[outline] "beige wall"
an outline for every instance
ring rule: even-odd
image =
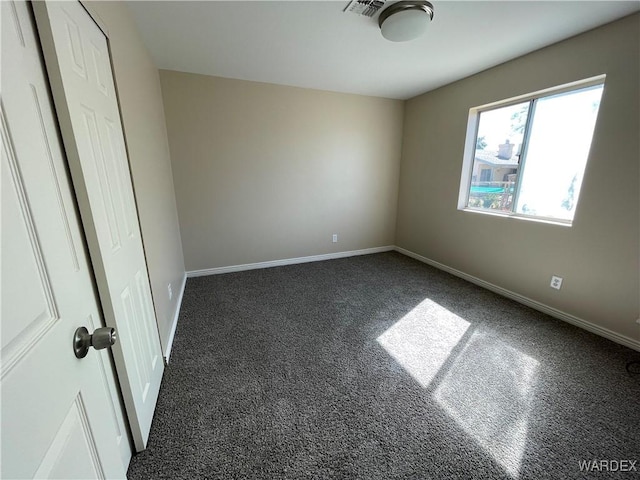
[[[172,174],[158,72],[139,36],[134,22],[124,2],[97,2],[91,1],[84,4],[108,30],[115,79],[121,106],[121,111],[142,233],[162,347],[165,354],[171,331],[179,293],[185,272],[176,208]],[[173,298],[169,300],[167,285],[172,284]]]
[[[392,245],[395,239],[398,179],[404,105],[401,101],[312,90],[161,70],[160,75],[165,108],[185,262],[188,271]],[[332,243],[332,233],[339,234],[339,243]]]
[[[639,179],[640,175],[639,16],[634,15],[410,100],[406,105],[398,216],[397,245],[436,261],[633,339],[640,340],[640,327],[635,322],[639,315],[639,224],[640,210]],[[573,225],[569,227],[458,211],[457,205],[468,111],[472,107],[597,75],[603,72],[607,77],[591,152]],[[561,291],[549,289],[551,274],[565,277]]]

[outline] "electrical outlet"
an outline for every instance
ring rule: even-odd
[[[555,289],[560,290],[562,285],[563,279],[562,277],[554,276],[552,276],[551,280],[550,287]]]
[[[169,300],[173,299],[172,298],[172,286],[170,282],[167,287],[168,288],[168,292]]]
[[[332,238],[332,242],[335,243],[339,242],[338,241],[338,234],[333,234]]]

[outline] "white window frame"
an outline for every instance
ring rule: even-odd
[[[495,211],[488,209],[469,207],[468,202],[470,191],[479,124],[480,113],[550,96],[590,87],[605,84],[606,74],[600,75],[523,95],[471,108],[469,112],[466,134],[458,203],[458,210],[509,218],[514,218],[568,226],[572,226],[572,220],[567,220],[536,215],[530,215],[514,212]],[[530,131],[530,123],[533,119],[535,112],[535,102],[528,114],[522,147],[522,151],[526,152]],[[526,162],[526,154],[518,168],[513,205],[517,205],[522,177],[521,173]]]

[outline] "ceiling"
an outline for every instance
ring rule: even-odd
[[[308,88],[402,99],[407,99],[640,10],[640,1],[433,1],[435,16],[426,34],[417,40],[404,43],[389,42],[381,36],[377,23],[378,12],[373,18],[343,12],[349,1],[161,1],[128,1],[143,40],[158,68]],[[383,9],[395,1],[387,0]]]

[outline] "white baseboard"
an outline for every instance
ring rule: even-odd
[[[638,351],[640,351],[640,341],[628,337],[537,301],[463,272],[403,248],[395,246],[385,246],[365,249],[286,259],[190,271],[186,272],[180,293],[173,325],[164,360],[168,363],[177,324],[186,278],[237,272],[249,270],[305,263],[392,251],[398,252],[468,281],[498,294],[556,318]]]
[[[391,245],[357,250],[340,252],[318,255],[285,259],[270,261],[213,268],[189,271],[186,276],[190,278],[195,277],[228,273],[281,266],[328,260],[390,251],[394,251],[396,247]]]
[[[165,365],[168,365],[171,352],[172,346],[175,336],[180,312],[186,284],[187,274],[185,273],[183,277],[177,300],[176,305],[171,331],[169,337],[165,351],[164,356]]]
[[[463,272],[400,247],[395,247],[396,251],[468,281],[486,289],[547,314],[553,317],[582,328],[603,337],[638,351],[640,351],[640,341],[635,340],[603,327],[599,326],[580,318],[536,301]]]

